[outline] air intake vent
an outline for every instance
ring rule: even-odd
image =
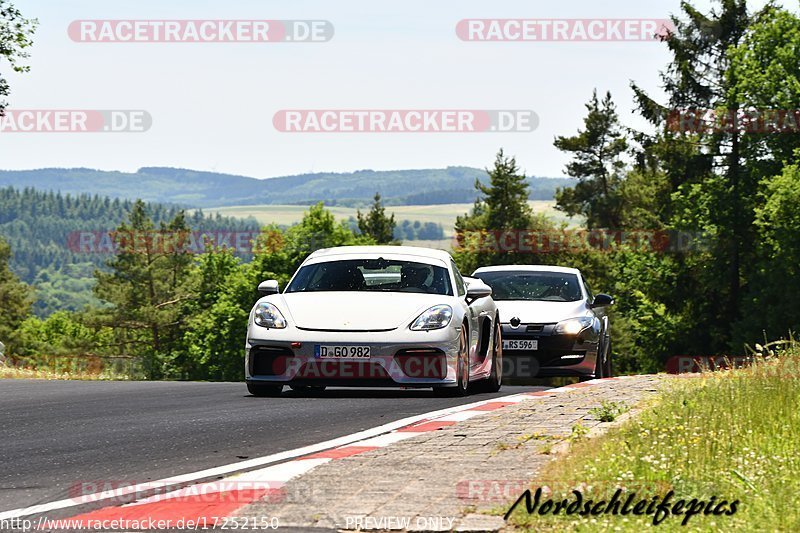
[[[447,374],[447,358],[445,353],[439,349],[431,348],[419,348],[417,349],[407,349],[399,351],[395,356],[395,360],[399,365],[402,372],[407,376],[411,378],[444,379]]]
[[[295,356],[289,348],[260,346],[251,348],[250,356],[251,375],[256,376],[274,376],[283,374],[288,366],[290,359]]]

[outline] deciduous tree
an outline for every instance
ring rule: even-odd
[[[33,44],[32,36],[38,24],[37,19],[26,19],[18,9],[8,0],[0,0],[0,58],[5,58],[14,72],[27,72],[30,67],[19,62],[29,57],[28,48]],[[10,94],[10,87],[8,81],[0,74],[0,117],[4,116],[7,103],[4,98]]]

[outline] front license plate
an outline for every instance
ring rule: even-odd
[[[371,355],[369,346],[335,345],[315,345],[315,357],[322,359],[369,359]]]
[[[521,351],[526,350],[538,350],[538,340],[503,340],[503,350],[508,350],[513,351],[517,350]]]

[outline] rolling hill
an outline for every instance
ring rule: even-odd
[[[0,186],[59,191],[64,194],[94,194],[123,199],[142,199],[149,202],[175,204],[187,207],[210,207],[279,204],[307,205],[322,201],[329,205],[358,207],[368,204],[376,192],[380,192],[387,205],[429,205],[471,203],[476,199],[475,179],[488,180],[485,170],[467,167],[450,167],[443,169],[429,169],[382,171],[363,170],[347,173],[316,173],[263,179],[219,173],[160,167],[144,167],[133,173],[78,168],[68,169],[53,168],[34,170],[0,171]],[[551,178],[529,177],[530,200],[551,200],[557,187],[571,186],[574,182],[568,178]]]

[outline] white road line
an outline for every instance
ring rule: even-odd
[[[413,416],[356,433],[319,443],[291,450],[186,474],[90,495],[82,495],[78,498],[65,499],[37,505],[0,512],[0,520],[5,520],[38,514],[83,505],[88,501],[97,502],[131,494],[141,493],[153,488],[163,488],[170,485],[184,484],[264,466],[283,461],[372,438],[418,422],[422,420],[427,420],[474,408],[491,402],[504,401],[508,398],[514,398],[519,395],[515,394],[504,397],[498,397]]]
[[[313,459],[305,459],[301,461],[293,461],[286,463],[275,465],[259,470],[243,473],[227,479],[235,479],[240,482],[259,481],[266,481],[282,483],[284,484],[290,480],[332,460],[331,458],[317,458]]]
[[[229,491],[232,482],[248,489],[262,488],[267,489],[275,489],[280,487],[290,480],[332,460],[328,458],[319,458],[300,461],[292,461],[272,466],[262,469],[243,473],[228,477],[223,480],[188,486],[181,489],[143,499],[124,506],[127,508],[184,497],[214,494]]]
[[[475,416],[478,416],[486,413],[486,411],[481,411],[470,410],[454,413],[440,417],[435,420],[440,421],[446,421],[455,422],[464,421],[469,419]]]
[[[354,443],[359,446],[372,447],[378,447],[376,448],[384,447],[397,442],[413,437],[421,435],[423,433],[406,431],[407,432],[392,432]]]

